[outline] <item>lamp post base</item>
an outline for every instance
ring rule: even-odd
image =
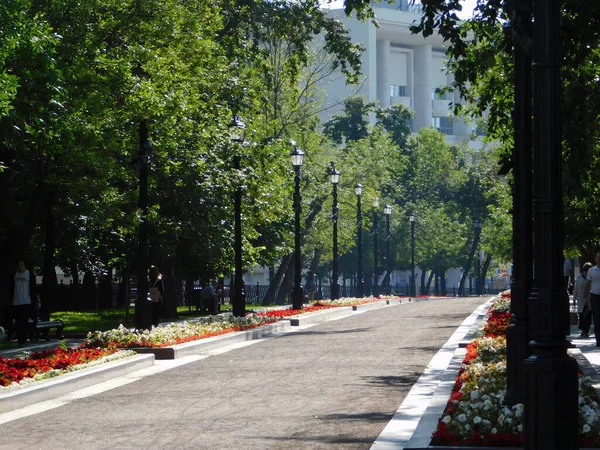
[[[334,300],[339,299],[339,297],[340,287],[338,283],[333,283],[331,286],[331,299]]]
[[[534,354],[525,361],[524,366],[526,382],[525,439],[525,449],[530,450],[575,450],[579,448],[578,415],[578,385],[577,362],[566,353],[568,343],[565,341],[559,345],[547,343],[538,343],[534,341],[530,344],[533,349]]]
[[[293,306],[292,306],[294,310],[301,310],[303,309],[304,297],[303,287],[301,286],[298,288],[294,288],[293,291]]]

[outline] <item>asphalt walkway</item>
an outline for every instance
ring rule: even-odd
[[[19,411],[0,415],[1,428],[0,449],[302,449],[369,449],[380,434],[432,358],[459,326],[487,297],[435,300],[399,305],[369,311],[284,334],[276,338],[247,342],[181,360],[162,362],[133,376],[112,381]]]

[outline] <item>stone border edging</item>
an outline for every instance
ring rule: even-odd
[[[84,368],[73,372],[62,374],[56,377],[38,381],[22,387],[16,387],[5,392],[0,392],[0,414],[16,410],[44,401],[54,399],[62,395],[100,383],[153,365],[155,360],[154,355],[134,355],[88,368]]]

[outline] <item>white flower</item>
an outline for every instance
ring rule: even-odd
[[[472,401],[473,400],[477,400],[479,397],[479,392],[477,391],[472,391],[470,395]]]
[[[447,415],[443,417],[442,422],[446,424],[449,424],[451,421],[451,417]]]
[[[497,432],[497,428],[492,428],[491,432],[492,434],[496,434]]]
[[[583,428],[582,426],[582,431],[583,433],[587,433],[590,432],[591,428],[588,424],[584,424]]]
[[[475,416],[473,420],[473,423],[478,424],[481,422],[481,417],[477,416]]]
[[[515,416],[518,417],[522,417],[522,416],[524,412],[524,405],[522,404],[518,404],[513,407],[513,408],[515,411]]]
[[[467,419],[467,418],[465,414],[461,414],[457,417],[459,421],[464,423]]]

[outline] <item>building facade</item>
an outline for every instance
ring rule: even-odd
[[[438,34],[434,34],[426,38],[411,33],[410,26],[420,19],[420,5],[411,5],[408,0],[396,0],[393,5],[385,2],[373,4],[379,28],[371,21],[362,22],[354,18],[348,18],[342,9],[333,9],[328,12],[347,27],[354,42],[362,44],[365,50],[362,56],[363,68],[363,80],[359,86],[346,85],[341,74],[331,76],[324,88],[326,93],[325,110],[321,118],[324,122],[343,108],[343,99],[353,95],[361,95],[368,101],[378,101],[382,108],[401,103],[413,110],[415,114],[412,126],[413,132],[417,132],[420,128],[433,126],[446,135],[447,143],[458,144],[469,140],[472,135],[473,127],[459,117],[454,117],[451,110],[453,104],[460,102],[460,98],[456,92],[441,93],[440,88],[447,86],[452,82],[452,75],[445,73],[444,65],[447,59],[442,38]],[[481,139],[469,143],[474,149],[481,146]]]

